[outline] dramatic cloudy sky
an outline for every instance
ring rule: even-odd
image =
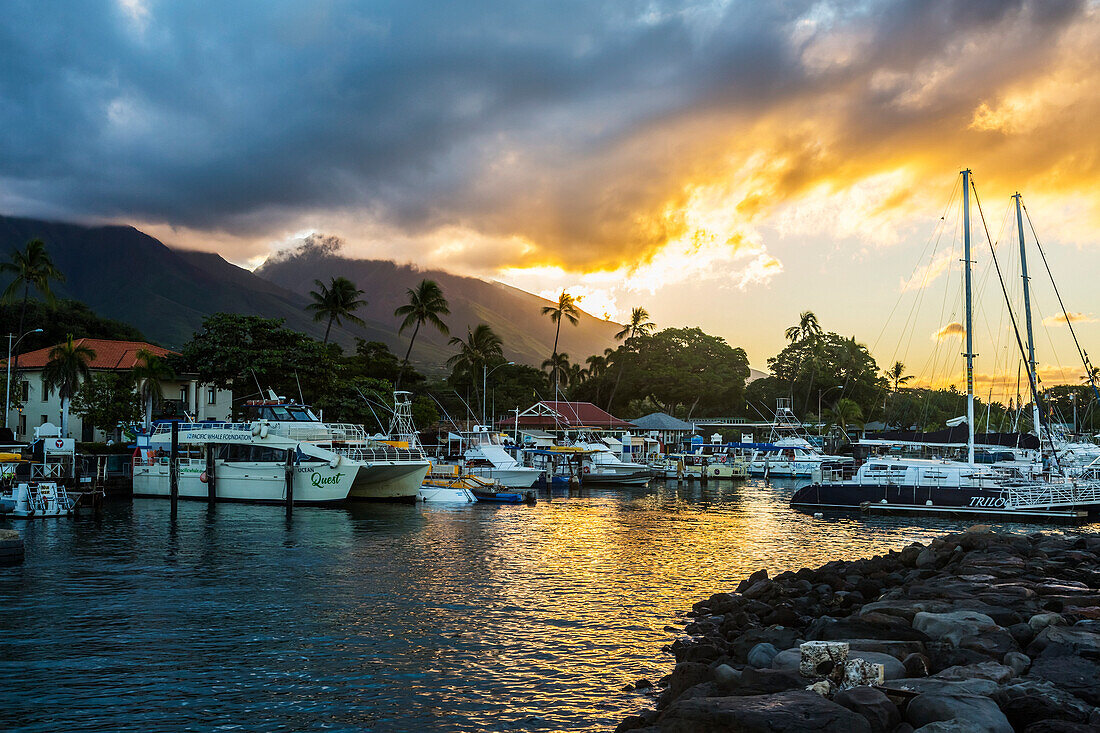
[[[1002,225],[1011,192],[1021,190],[1087,346],[1094,339],[1100,214],[1100,7],[1085,1],[897,0],[854,2],[753,1],[419,2],[160,2],[153,0],[30,2],[10,1],[0,22],[0,212],[77,220],[132,222],[172,245],[214,250],[246,266],[312,232],[340,236],[350,254],[388,258],[500,279],[541,294],[569,287],[591,312],[616,316],[644,304],[659,325],[699,325],[746,347],[754,365],[763,366],[800,310],[815,309],[826,328],[859,336],[883,362],[900,357],[925,379],[945,379],[958,362],[956,239],[948,204],[960,168],[972,167],[995,240],[1008,238]],[[977,256],[988,301],[984,373],[1015,371],[987,272],[990,258]],[[1073,367],[1073,349],[1054,301],[1047,299],[1036,319],[1048,322],[1041,359]]]

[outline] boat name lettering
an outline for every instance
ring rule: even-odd
[[[988,497],[974,496],[976,497],[971,497],[970,506],[975,507],[1001,507],[1005,506],[1005,499],[1002,497]]]
[[[323,477],[317,473],[313,473],[311,477],[311,483],[314,487],[318,487],[326,485],[337,485],[344,474],[341,472],[329,477]]]
[[[190,431],[189,432],[181,433],[180,437],[193,442],[207,442],[238,441],[243,439],[252,440],[251,432],[245,431]]]

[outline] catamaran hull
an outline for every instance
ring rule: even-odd
[[[472,503],[476,501],[475,495],[468,489],[462,488],[435,487],[426,485],[421,487],[418,493],[418,500],[426,502],[453,503]]]
[[[396,464],[369,464],[360,467],[352,485],[348,498],[359,501],[404,501],[413,502],[417,500],[418,494],[431,465],[428,461],[414,463]]]
[[[753,460],[748,465],[748,473],[753,476],[766,476],[774,478],[811,478],[822,469],[822,463],[815,461],[790,461],[786,460],[776,461]]]
[[[272,464],[246,463],[217,463],[215,479],[216,501],[260,503],[286,503],[286,476],[284,467]],[[332,468],[324,463],[295,466],[293,498],[295,504],[324,504],[344,501],[348,496],[354,476],[346,467]],[[135,465],[133,477],[133,495],[140,497],[170,497],[170,489],[167,462],[161,462],[151,465]],[[181,465],[178,484],[179,498],[208,500],[210,487],[203,479],[205,470],[197,461],[194,465]]]
[[[831,484],[814,484],[797,490],[791,500],[791,507],[810,510],[858,510],[872,509],[876,512],[1013,516],[1024,518],[1065,518],[1083,512],[1092,515],[1100,513],[1100,504],[1053,504],[1048,507],[1014,507],[1008,501],[1008,488],[931,486]]]

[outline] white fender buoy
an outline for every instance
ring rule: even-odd
[[[341,456],[337,453],[329,462],[330,468],[335,469],[340,465],[341,461]]]
[[[269,431],[268,426],[265,424],[261,426],[259,432],[259,437],[262,439],[266,439]]]

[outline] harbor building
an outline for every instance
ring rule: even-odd
[[[42,374],[54,345],[19,355],[17,361],[20,379],[13,383],[7,422],[17,440],[27,440],[33,437],[35,428],[46,423],[60,425],[62,408],[60,396],[57,389],[47,389]],[[161,389],[162,400],[154,408],[153,419],[180,418],[198,421],[211,419],[228,420],[232,410],[232,392],[200,382],[195,374],[176,374],[174,378],[162,380]],[[74,340],[74,345],[87,347],[96,353],[88,365],[92,374],[107,372],[130,373],[138,363],[138,353],[143,350],[164,358],[178,353],[146,342],[84,338]],[[107,434],[82,420],[69,406],[68,436],[83,441],[106,441]]]

